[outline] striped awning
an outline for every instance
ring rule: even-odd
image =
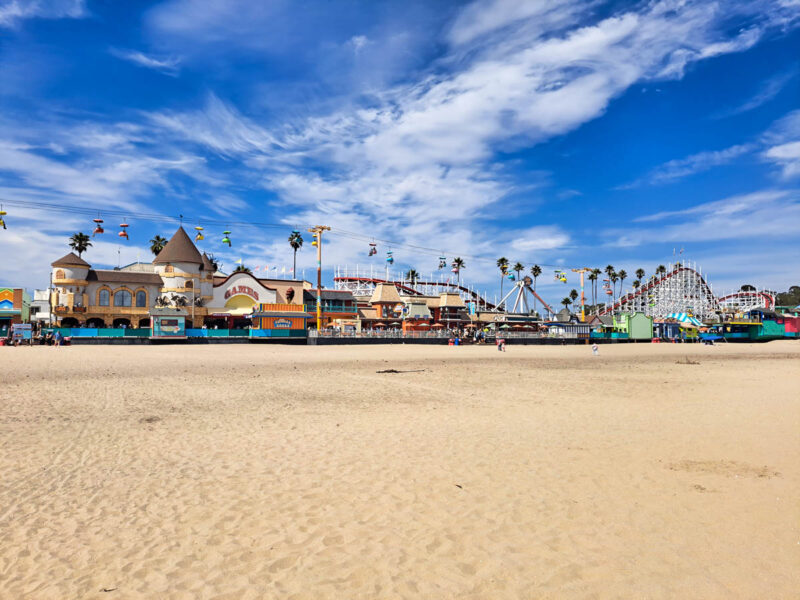
[[[691,316],[686,313],[680,312],[682,313],[672,313],[666,316],[667,319],[673,319],[679,322],[684,323],[689,323],[698,327],[704,325],[701,321],[696,318]]]

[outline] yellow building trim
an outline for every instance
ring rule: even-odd
[[[53,282],[54,285],[69,285],[84,286],[88,284],[87,280],[71,279],[54,279]]]

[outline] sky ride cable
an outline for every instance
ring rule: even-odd
[[[85,207],[38,201],[22,200],[14,200],[1,198],[2,204],[37,210],[56,211],[76,215],[95,216],[99,213],[103,215],[122,217],[160,223],[184,222],[211,225],[263,228],[284,229],[292,226],[286,223],[273,223],[249,221],[235,221],[228,219],[217,219],[205,217],[199,218],[182,215],[174,216],[150,213],[139,213],[129,210],[122,210],[110,208]],[[363,242],[377,242],[395,248],[412,250],[418,253],[439,257],[442,253],[442,249],[377,238],[331,226],[330,233],[341,237]],[[445,252],[456,256],[478,262],[496,263],[496,259],[483,256],[478,256],[455,252]],[[541,267],[569,269],[569,266],[542,263],[536,263]]]

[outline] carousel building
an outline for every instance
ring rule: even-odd
[[[74,253],[70,253],[52,263],[52,288],[51,301],[54,319],[61,327],[123,327],[140,328],[149,327],[151,312],[156,308],[174,308],[185,312],[187,327],[245,327],[249,325],[248,317],[259,304],[280,304],[303,305],[303,281],[296,280],[260,279],[247,272],[239,272],[228,275],[214,272],[213,265],[205,253],[201,253],[181,226],[151,263],[137,263],[112,270],[96,269]]]

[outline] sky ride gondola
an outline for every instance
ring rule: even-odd
[[[93,237],[98,234],[102,234],[104,233],[104,229],[102,225],[104,220],[100,218],[96,218],[92,220],[95,223],[95,227],[93,231],[92,237]]]
[[[123,238],[127,240],[129,240],[129,235],[126,229],[130,226],[128,224],[123,222],[119,225],[121,229],[118,234],[118,237]]]
[[[0,225],[5,231],[7,228],[4,217],[6,216],[7,212],[3,210],[2,211],[2,207],[0,207]]]
[[[394,263],[393,251],[387,251],[386,263],[390,265]]]
[[[223,244],[227,244],[230,248],[232,244],[230,237],[229,237],[231,233],[232,232],[227,230],[223,232],[224,236],[221,240]]]
[[[555,270],[554,273],[554,279],[555,281],[559,281],[563,283],[567,283],[567,278],[565,272],[562,270]]]
[[[195,226],[196,233],[195,238],[195,242],[201,241],[204,240],[203,227],[201,226]]]
[[[377,254],[377,250],[376,243],[372,242],[370,244],[369,242],[369,247],[368,256],[373,256]]]
[[[438,269],[442,269],[446,268],[447,264],[447,258],[444,256],[440,256],[439,259]]]

